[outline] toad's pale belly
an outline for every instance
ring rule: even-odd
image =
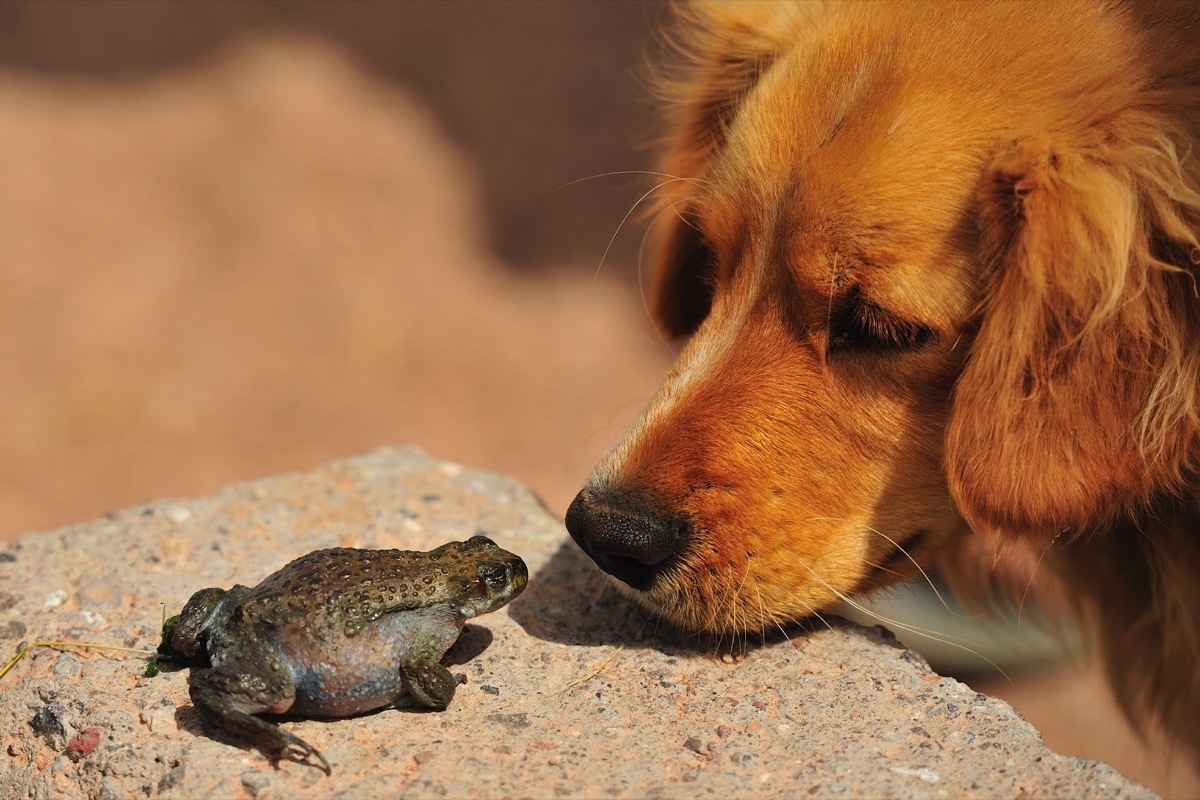
[[[417,658],[437,662],[459,635],[454,612],[447,606],[387,614],[368,624],[354,636],[345,638],[336,648],[325,642],[291,640],[279,642],[294,673],[296,696],[289,713],[316,718],[339,718],[377,709],[403,701],[407,695],[401,671],[401,658],[408,652],[410,659]],[[420,638],[416,646],[421,652],[410,652]]]

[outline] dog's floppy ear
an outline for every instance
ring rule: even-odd
[[[658,165],[657,188],[649,211],[654,223],[655,246],[651,269],[651,310],[662,333],[674,339],[691,334],[707,315],[713,294],[708,275],[713,255],[695,226],[697,204],[703,201],[710,159],[724,144],[728,128],[744,98],[786,44],[795,41],[797,33],[811,26],[813,16],[822,12],[818,4],[784,4],[771,0],[755,2],[695,2],[676,7],[680,25],[677,46],[681,60],[672,73],[657,80],[665,105],[667,131]]]
[[[1146,124],[1139,142],[1121,145],[1111,132],[1091,143],[1033,138],[1019,142],[998,157],[986,175],[978,195],[981,248],[987,268],[980,322],[966,367],[956,387],[946,438],[946,461],[951,490],[964,515],[977,529],[1000,535],[1051,538],[1140,509],[1156,494],[1176,490],[1195,450],[1200,403],[1200,302],[1195,274],[1200,260],[1200,168]]]

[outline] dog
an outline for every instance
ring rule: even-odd
[[[655,193],[650,308],[663,334],[688,340],[647,408],[595,468],[565,517],[580,548],[640,601],[681,628],[732,637],[787,624],[935,567],[968,595],[984,594],[992,563],[1009,551],[1028,553],[1093,629],[1117,695],[1133,719],[1150,719],[1196,753],[1200,746],[1200,169],[1200,4],[1108,1],[891,3],[697,3],[681,9],[680,64],[665,84],[667,130]]]

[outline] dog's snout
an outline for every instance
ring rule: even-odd
[[[585,489],[578,494],[566,512],[566,526],[572,537],[600,568],[636,589],[648,589],[655,577],[676,553],[686,530],[686,520],[681,517],[661,513],[647,504],[597,496]]]

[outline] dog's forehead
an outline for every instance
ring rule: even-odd
[[[982,142],[948,141],[935,119],[961,117],[965,110],[949,106],[942,97],[891,69],[886,60],[864,55],[814,55],[801,49],[780,56],[748,94],[731,123],[723,146],[714,154],[705,230],[720,251],[740,254],[743,259],[786,266],[800,292],[828,295],[839,281],[871,287],[875,299],[921,318],[932,317],[950,324],[971,304],[970,290],[975,266],[969,259],[975,234],[970,202],[987,153]],[[955,127],[969,138],[969,126]]]
[[[813,53],[798,47],[775,60],[747,94],[730,123],[723,146],[715,153],[711,171],[717,194],[726,196],[726,205],[772,209],[782,201],[792,202],[816,224],[848,219],[876,229],[902,227],[919,211],[922,219],[947,225],[947,215],[962,207],[975,188],[972,177],[981,171],[991,145],[975,132],[986,127],[987,110],[970,108],[979,98],[958,92],[949,97],[943,82],[902,70],[887,59],[868,53]]]

